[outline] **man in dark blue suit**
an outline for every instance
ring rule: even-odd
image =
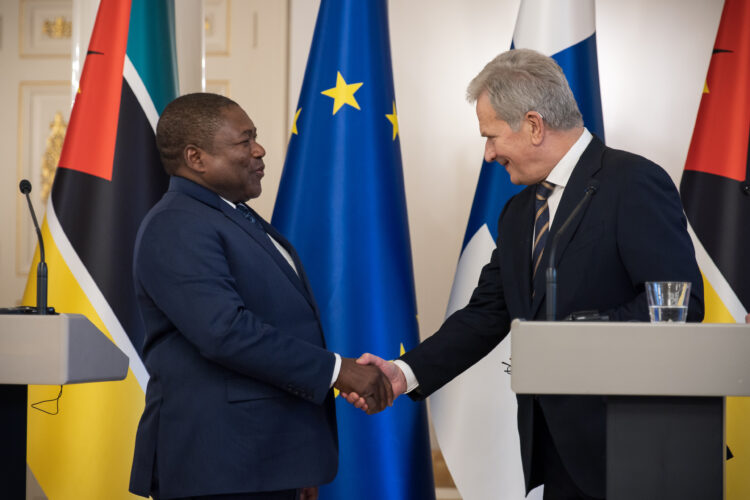
[[[337,472],[338,446],[332,386],[344,391],[364,391],[374,412],[392,403],[391,385],[377,368],[361,366],[326,349],[318,311],[303,266],[290,243],[243,202],[260,195],[265,151],[257,141],[257,130],[247,114],[233,101],[214,94],[189,94],[168,104],[157,125],[157,146],[166,171],[171,175],[169,190],[145,217],[137,236],[134,260],[134,281],[146,332],[142,355],[150,376],[146,394],[146,406],[138,428],[130,487],[131,492],[159,500],[176,498],[282,500],[317,499],[317,485],[331,481]]]
[[[703,292],[702,281],[677,190],[664,169],[642,157],[607,147],[583,127],[582,117],[561,68],[552,59],[534,51],[521,49],[505,52],[490,62],[470,84],[467,95],[476,106],[481,135],[486,138],[485,159],[503,164],[513,183],[529,186],[507,202],[498,222],[498,243],[467,306],[450,316],[435,334],[391,364],[367,353],[358,362],[378,364],[392,381],[395,397],[407,391],[414,400],[424,399],[490,352],[508,334],[511,319],[544,320],[546,303],[544,270],[549,266],[549,252],[545,250],[591,185],[598,187],[596,193],[560,237],[555,260],[558,274],[558,317],[563,318],[579,311],[594,310],[614,321],[649,321],[644,285],[646,281],[691,281],[688,321],[700,321],[703,317]],[[544,499],[592,499],[605,497],[605,409],[603,396],[518,395],[518,426],[527,492],[539,484],[545,484]],[[354,393],[347,398],[359,408],[369,406]]]

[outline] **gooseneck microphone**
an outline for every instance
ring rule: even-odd
[[[555,235],[551,243],[549,256],[548,267],[546,271],[546,305],[547,321],[553,321],[556,319],[557,285],[557,271],[555,265],[555,256],[558,243],[560,237],[566,230],[572,221],[596,192],[598,190],[599,182],[593,178],[589,183],[584,192],[584,196],[579,202],[560,228]]]
[[[30,198],[29,194],[32,188],[31,183],[26,179],[22,179],[19,185],[20,190],[26,197],[33,221],[36,231],[40,249],[40,261],[37,268],[37,314],[43,315],[47,315],[47,266],[45,260],[44,244],[41,232]]]

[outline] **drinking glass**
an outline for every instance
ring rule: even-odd
[[[657,281],[655,282],[647,282],[645,284],[651,322],[685,322],[687,318],[687,314],[691,283],[689,282]]]

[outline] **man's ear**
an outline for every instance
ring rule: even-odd
[[[205,152],[199,147],[193,144],[189,144],[184,147],[183,154],[184,164],[192,171],[196,173],[203,173],[206,169],[203,160]]]
[[[541,144],[544,136],[545,128],[545,124],[542,115],[535,111],[528,111],[524,117],[524,119],[530,131],[531,143],[537,146]]]

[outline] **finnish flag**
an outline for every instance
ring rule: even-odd
[[[441,450],[463,500],[484,500],[489,499],[513,500],[525,498],[525,491],[516,418],[517,404],[504,363],[510,363],[510,334],[489,355],[434,394],[429,400],[434,427]],[[520,7],[511,48],[531,48],[553,57],[563,69],[583,115],[585,127],[604,141],[596,45],[594,0],[523,0]],[[512,186],[505,170],[498,164],[485,162],[482,166],[446,315],[466,306],[484,265],[488,263],[496,242],[498,217],[506,201],[525,186]],[[529,499],[542,499],[542,486],[529,493]]]

